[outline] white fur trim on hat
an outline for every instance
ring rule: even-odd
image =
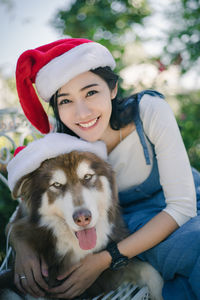
[[[32,172],[38,168],[41,164],[41,163],[47,159],[53,158],[57,156],[62,154],[69,153],[74,150],[81,151],[86,151],[91,152],[95,154],[104,160],[108,159],[107,158],[107,153],[106,146],[103,141],[92,142],[88,142],[72,136],[66,134],[58,133],[51,133],[40,139],[36,140],[29,144],[14,157],[9,163],[7,167],[8,175],[8,186],[12,192],[18,180],[24,176]]]
[[[55,92],[74,77],[84,72],[100,67],[104,67],[108,66],[112,69],[114,69],[116,65],[115,61],[112,55],[108,49],[99,43],[92,42],[79,45],[75,47],[61,55],[53,59],[47,64],[38,71],[35,82],[36,88],[39,94],[43,100],[48,101]]]

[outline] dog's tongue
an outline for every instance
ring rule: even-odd
[[[76,235],[79,241],[80,248],[82,248],[84,250],[88,250],[94,248],[96,245],[96,239],[97,239],[95,227],[87,229],[86,229],[76,232]]]

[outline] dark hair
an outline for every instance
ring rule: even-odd
[[[128,124],[133,121],[133,117],[136,112],[137,107],[136,105],[136,101],[130,101],[137,95],[132,95],[132,96],[128,98],[120,99],[116,96],[112,101],[112,111],[110,121],[110,125],[112,129],[117,130],[124,127]],[[100,67],[93,70],[89,70],[93,73],[101,77],[107,84],[110,90],[112,90],[115,88],[119,78],[119,76],[114,73],[111,69],[110,67]],[[57,132],[69,134],[73,136],[77,136],[74,132],[64,125],[60,118],[58,111],[57,100],[57,96],[58,90],[51,98],[49,103],[53,110],[55,116],[56,122]]]

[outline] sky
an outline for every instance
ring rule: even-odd
[[[57,10],[63,7],[69,7],[72,0],[9,0],[11,6],[4,4],[2,0],[0,2],[0,70],[5,76],[14,75],[14,72],[17,60],[20,54],[27,49],[35,48],[42,45],[53,41],[61,37],[59,33],[50,25],[50,21],[55,15]]]
[[[42,45],[63,37],[59,33],[50,23],[57,11],[61,8],[65,7],[65,8],[69,7],[73,0],[4,0],[0,0],[0,53],[0,72],[6,76],[14,75],[15,68],[18,57],[24,51],[28,49],[35,48]],[[158,17],[151,20],[152,25],[148,35],[159,35],[159,28],[162,28],[163,24],[163,19],[162,17],[161,22]],[[148,44],[148,49],[150,54],[160,47],[156,47],[154,42],[154,45]],[[158,7],[160,7],[160,0],[148,0]],[[166,0],[162,3],[163,7],[167,2],[173,0]],[[5,2],[12,3],[9,7]],[[156,25],[154,20],[157,20]]]
[[[13,77],[15,73],[16,62],[21,53],[26,50],[37,47],[63,37],[50,23],[56,14],[56,12],[62,8],[68,8],[73,1],[74,0],[0,0],[0,74],[6,77]],[[163,12],[168,4],[172,4],[174,0],[148,0],[151,5],[156,12],[156,17],[154,15],[147,20],[146,28],[137,33],[143,35],[150,37],[150,42],[143,46],[147,48],[145,49],[149,55],[158,55],[162,48],[162,43],[159,42],[159,38],[157,43],[151,41],[151,37],[162,35],[162,30],[168,27],[168,20],[164,19]],[[191,88],[191,84],[195,82],[195,86],[197,86],[196,79],[200,85],[200,76],[197,76],[196,72],[192,72],[186,77],[184,85],[188,83]],[[12,4],[9,7],[6,3]]]

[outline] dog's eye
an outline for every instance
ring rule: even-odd
[[[58,182],[54,182],[51,186],[55,187],[56,188],[61,188],[62,186],[62,184]]]
[[[94,174],[85,174],[84,176],[84,180],[88,181],[92,179],[93,175]]]

